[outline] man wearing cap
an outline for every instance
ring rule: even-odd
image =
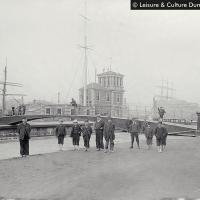
[[[90,146],[89,141],[90,143],[90,138],[92,133],[92,129],[90,125],[88,120],[85,120],[85,123],[83,128],[82,129],[83,138],[84,142],[85,151],[89,151],[88,150]]]
[[[76,149],[79,150],[79,143],[82,130],[80,126],[81,125],[79,125],[77,120],[75,120],[74,119],[73,124],[70,137],[72,137],[72,141],[74,148],[75,151]]]
[[[22,123],[18,125],[17,130],[18,135],[19,134],[20,150],[20,155],[23,157],[25,157],[29,155],[29,143],[31,128],[30,124],[27,123],[27,119],[25,118],[23,118],[22,121]]]
[[[94,127],[96,134],[96,150],[99,151],[102,149],[104,149],[103,138],[104,123],[103,119],[102,119],[100,114],[98,114],[97,117]]]
[[[143,128],[143,131],[145,135],[146,139],[146,143],[148,147],[148,149],[149,151],[152,147],[152,143],[154,132],[151,126],[150,127],[150,123],[146,122],[146,124]]]
[[[129,129],[131,136],[131,144],[130,148],[132,149],[133,148],[134,138],[136,139],[137,145],[140,150],[139,141],[139,136],[140,128],[139,123],[135,120],[137,119],[133,119],[133,122],[130,127],[130,131]]]
[[[103,132],[106,143],[105,148],[105,153],[109,152],[108,151],[108,146],[110,142],[110,152],[114,152],[114,145],[115,135],[114,130],[115,132],[115,126],[112,122],[111,118],[109,118],[107,123],[105,123],[104,128],[104,132]]]
[[[64,142],[64,138],[66,135],[66,130],[64,125],[63,124],[63,120],[60,120],[60,124],[56,127],[55,132],[58,139],[59,150],[62,151],[63,146]]]
[[[166,128],[165,127],[163,123],[162,125],[162,120],[159,120],[158,126],[156,127],[155,132],[156,133],[154,133],[156,137],[156,141],[158,149],[158,152],[162,152],[166,144],[166,140],[168,133]]]

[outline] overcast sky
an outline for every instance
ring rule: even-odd
[[[130,11],[130,0],[87,0],[88,8],[88,16],[90,20],[88,23],[88,40],[93,50],[89,52],[88,56],[89,62],[89,82],[94,80],[94,68],[96,67],[98,73],[110,65],[110,57],[112,57],[112,70],[119,72],[125,75],[125,86],[127,102],[147,105],[152,103],[153,95],[159,92],[155,86],[161,83],[162,78],[172,81],[176,90],[176,97],[184,100],[200,103],[200,94],[198,90],[200,83],[200,27],[199,23],[200,19],[200,15],[199,11]],[[24,88],[8,88],[9,92],[18,92],[27,94],[26,101],[33,99],[43,99],[56,102],[57,98],[57,92],[61,92],[61,101],[65,102],[72,97],[78,98],[78,90],[83,84],[83,50],[78,47],[79,44],[83,44],[83,21],[80,15],[84,13],[84,0],[0,0],[0,80],[3,80],[3,71],[6,55],[8,60],[8,81],[18,82],[23,84]]]

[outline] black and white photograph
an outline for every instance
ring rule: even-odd
[[[0,0],[0,200],[200,200],[200,94],[198,90],[200,83],[200,7],[200,2],[193,0],[164,0],[28,0]]]

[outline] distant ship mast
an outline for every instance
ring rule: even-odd
[[[6,96],[20,96],[22,97],[26,95],[22,94],[7,94],[7,86],[9,86],[22,87],[23,85],[18,83],[10,82],[7,81],[7,57],[6,59],[6,63],[4,73],[4,79],[3,83],[1,80],[0,83],[2,86],[3,84],[2,95],[1,93],[2,97],[2,114],[5,115],[6,107]]]
[[[87,52],[90,49],[87,43],[87,22],[89,19],[87,17],[87,0],[85,0],[85,11],[84,15],[80,15],[83,17],[84,21],[84,44],[83,46],[79,46],[84,49],[84,88],[83,103],[84,106],[87,106],[87,73],[88,67]]]

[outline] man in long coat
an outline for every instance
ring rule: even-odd
[[[63,146],[64,142],[64,138],[66,135],[66,129],[64,125],[63,124],[63,120],[60,120],[60,124],[56,127],[55,132],[58,139],[59,150],[62,151]]]
[[[104,124],[105,124],[103,120],[104,119],[102,119],[100,114],[98,114],[97,117],[97,119],[94,126],[95,131],[96,135],[96,150],[101,151],[99,150],[104,149],[103,138],[103,134]]]
[[[115,129],[115,125],[113,124],[111,118],[110,120],[109,118],[107,123],[105,123],[104,128],[104,132],[103,132],[106,143],[105,148],[105,153],[109,152],[108,151],[108,147],[110,143],[110,151],[112,152],[114,151],[114,147],[115,133],[114,134]]]
[[[25,157],[29,155],[29,143],[31,128],[30,124],[27,123],[27,119],[25,118],[23,118],[22,121],[22,123],[18,125],[17,130],[18,135],[19,134],[20,149],[20,153],[22,157]]]

